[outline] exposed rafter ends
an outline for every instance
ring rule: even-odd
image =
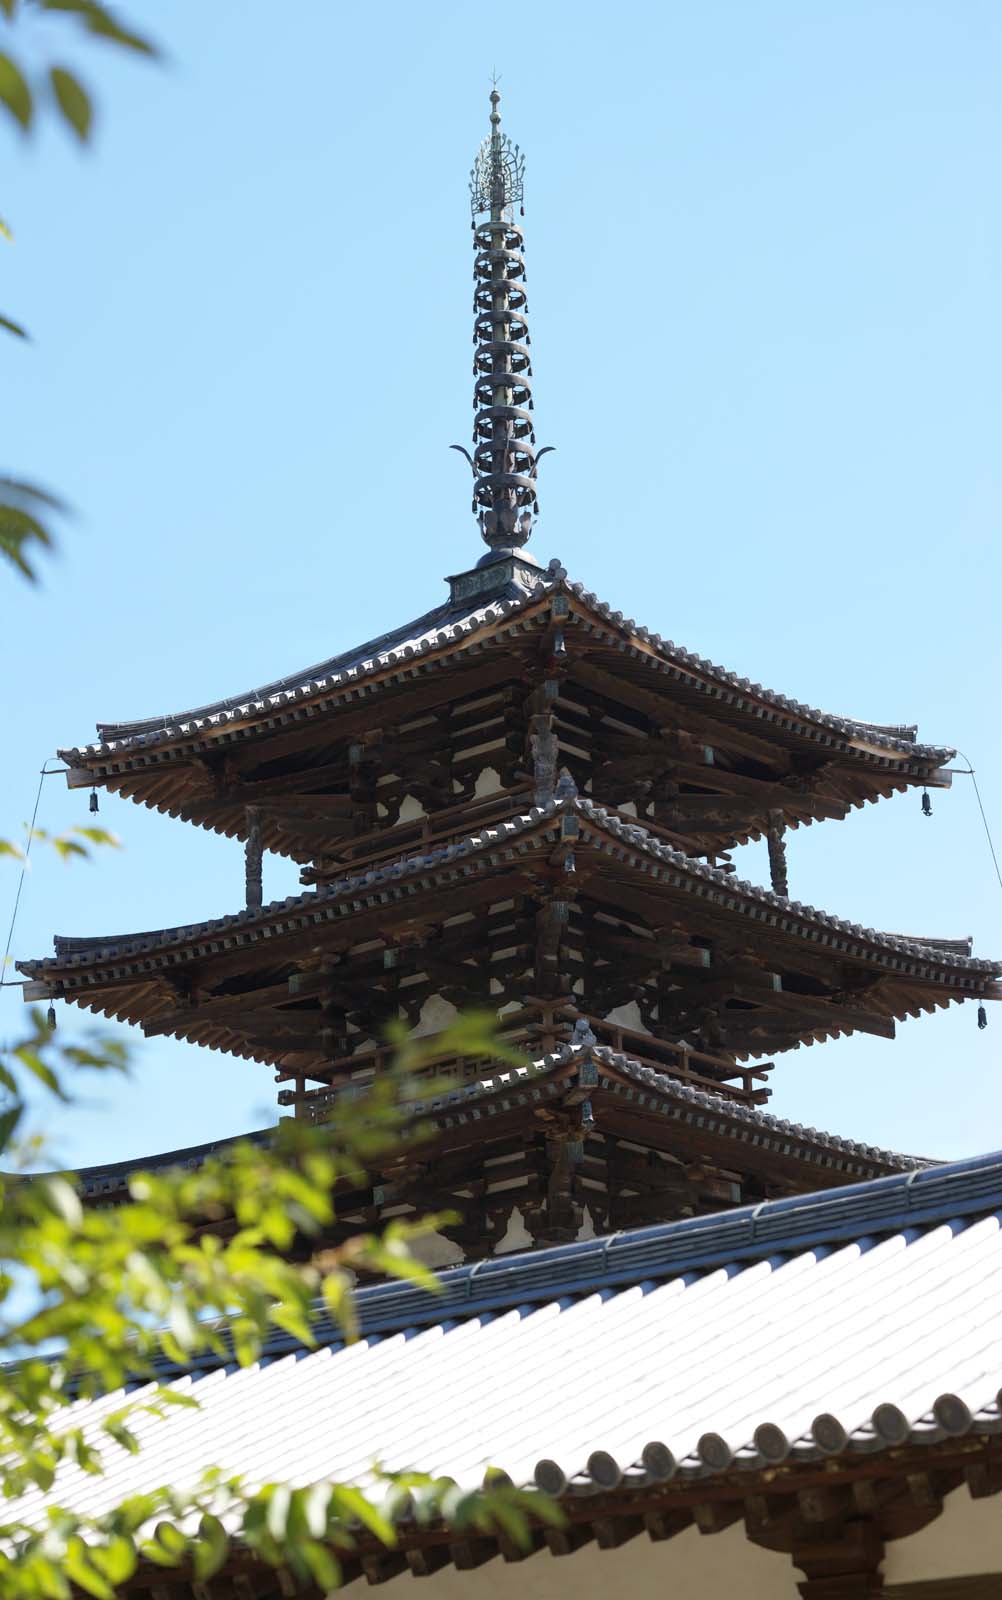
[[[566,1038],[567,1006],[599,1020],[628,1005],[635,1020],[632,1050],[660,1052],[665,1071],[722,1082],[744,1062],[847,1032],[893,1038],[896,1021],[960,1000],[998,998],[1000,963],[972,957],[955,942],[912,941],[855,925],[748,883],[691,858],[639,824],[591,803],[562,778],[554,800],[403,856],[366,864],[298,898],[208,923],[122,939],[58,940],[54,959],[21,963],[29,997],[56,996],[201,1044],[274,1064],[281,1076],[331,1082],[377,1063],[386,1022],[401,1017],[416,1027],[426,1001],[518,1009],[521,1049],[542,1035]],[[703,1060],[673,1065],[664,1052],[699,1051]],[[548,1024],[531,1009],[549,1005]]]
[[[506,591],[490,603],[459,601],[298,678],[271,685],[252,697],[149,723],[105,727],[103,744],[65,752],[71,785],[100,785],[172,816],[246,840],[251,811],[258,810],[262,847],[299,860],[314,881],[326,881],[341,865],[449,832],[459,811],[481,805],[476,783],[485,763],[497,769],[496,811],[517,812],[544,756],[554,768],[568,765],[580,790],[627,810],[688,854],[713,857],[765,832],[774,818],[787,829],[846,816],[851,809],[907,789],[948,783],[950,751],[914,743],[901,728],[888,733],[813,710],[724,672],[614,612],[553,566],[543,575],[508,560],[483,570],[505,577]],[[427,821],[415,827],[416,800]]]

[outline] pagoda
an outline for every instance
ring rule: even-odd
[[[53,957],[20,963],[26,1000],[57,1000],[272,1067],[286,1112],[322,1124],[388,1064],[391,1021],[429,1039],[435,1095],[420,1107],[422,1130],[366,1188],[340,1197],[339,1231],[433,1206],[458,1214],[447,1243],[453,1260],[714,1211],[902,1171],[925,1163],[777,1119],[765,1111],[771,1056],[854,1032],[893,1038],[898,1021],[959,1001],[998,999],[1000,964],[973,958],[969,942],[875,932],[789,898],[787,836],[899,792],[949,786],[952,750],[919,743],[915,727],[873,725],[811,709],[694,655],[605,605],[554,561],[542,566],[528,547],[538,512],[538,470],[521,208],[525,159],[503,130],[495,87],[488,131],[471,172],[474,260],[474,421],[471,465],[473,509],[487,553],[448,579],[448,596],[415,621],[262,689],[163,719],[98,726],[98,742],[61,751],[70,788],[105,789],[245,844],[246,906],[210,922],[119,937],[56,937]],[[500,1037],[525,1060],[522,1067],[434,1052],[434,1035],[467,1008],[496,1011]],[[269,850],[299,863],[303,893],[277,904],[262,903],[262,855]],[[767,840],[771,888],[742,881],[731,857],[739,845]],[[103,1204],[122,1198],[129,1164],[84,1173],[85,1190]],[[198,1160],[200,1147],[158,1158]]]

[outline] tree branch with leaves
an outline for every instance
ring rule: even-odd
[[[49,55],[54,26],[59,28],[71,47],[75,37],[100,41],[142,57],[157,58],[157,46],[97,0],[0,0],[0,99],[0,111],[21,137],[29,137],[42,116],[54,115],[83,145],[90,139],[93,123],[92,96],[75,69]],[[37,558],[55,545],[54,517],[66,513],[64,502],[43,487],[14,477],[0,477],[0,555],[33,582],[37,576]],[[24,325],[12,315],[0,312],[0,330],[25,341],[30,337]],[[0,218],[0,239],[13,243],[13,229],[5,215]],[[51,25],[38,28],[38,52],[29,51],[31,23]]]

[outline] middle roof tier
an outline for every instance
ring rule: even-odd
[[[712,1082],[743,1079],[742,1096],[757,1098],[739,1062],[853,1031],[893,1038],[896,1020],[967,998],[998,999],[1000,963],[971,957],[969,942],[905,937],[860,927],[766,891],[685,855],[623,815],[598,807],[564,780],[562,796],[410,855],[377,863],[287,901],[205,923],[124,937],[57,939],[55,957],[18,964],[29,981],[25,998],[59,998],[164,1033],[274,1065],[278,1078],[335,1082],[376,1063],[390,1021],[433,1033],[450,1010],[479,1005],[527,1028],[526,1047],[562,1034],[578,1015],[630,1032],[630,1049],[644,1036],[660,1070]]]

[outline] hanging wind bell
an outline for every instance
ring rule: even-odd
[[[55,1030],[56,1026],[56,1015],[54,1007],[50,1002],[47,1012],[47,1025],[50,1030]]]
[[[982,1030],[988,1027],[988,1019],[986,1009],[983,1003],[979,1003],[977,1015],[978,1027]]]
[[[922,792],[921,802],[922,810],[922,814],[926,817],[931,817],[933,813],[932,810],[931,799],[929,795],[928,790],[924,788]]]
[[[99,810],[99,803],[96,788],[92,788],[89,798],[89,810],[91,814],[96,814]]]

